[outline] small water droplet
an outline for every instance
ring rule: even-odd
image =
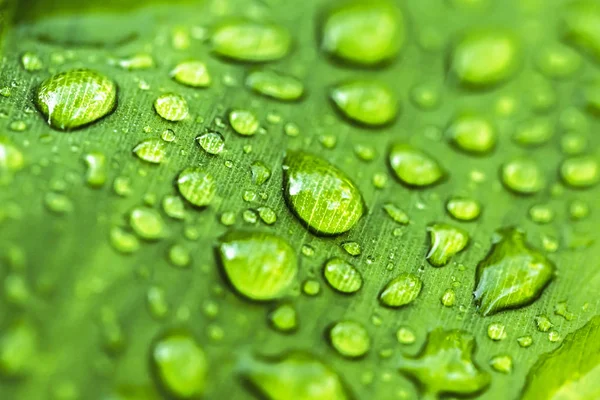
[[[216,193],[216,183],[212,175],[196,167],[190,167],[183,170],[179,175],[177,179],[177,187],[179,192],[188,202],[197,207],[204,207],[209,205],[213,199]]]
[[[229,122],[234,131],[240,135],[245,136],[250,136],[254,135],[257,131],[260,125],[258,120],[255,114],[250,111],[246,110],[234,110],[229,113]]]
[[[147,240],[157,240],[163,238],[166,234],[166,226],[160,214],[154,209],[143,207],[135,207],[130,214],[129,223],[134,232],[141,238]]]
[[[567,158],[561,163],[560,170],[560,175],[563,181],[568,185],[574,188],[585,188],[593,186],[600,181],[600,166],[596,158],[592,156],[583,155],[581,156],[575,156]]]
[[[408,216],[402,209],[391,203],[386,203],[383,208],[390,218],[396,222],[400,224],[405,225],[409,224],[410,220]]]
[[[513,361],[511,356],[507,355],[498,355],[491,358],[489,362],[490,366],[496,371],[506,374],[511,374],[513,367]]]
[[[488,325],[487,330],[488,337],[492,340],[496,341],[500,341],[506,339],[507,335],[506,329],[505,325],[504,325],[500,323],[492,323]]]
[[[396,117],[399,111],[398,99],[390,89],[383,83],[376,81],[357,80],[336,85],[330,92],[330,97],[334,104],[342,115],[355,122],[369,126],[375,127],[385,125],[393,121]]]
[[[490,120],[482,115],[471,113],[463,113],[453,119],[447,129],[446,134],[451,143],[458,149],[470,154],[479,155],[487,154],[494,149],[497,141],[497,135],[496,130]]]
[[[206,65],[203,61],[192,60],[179,63],[170,73],[171,77],[177,82],[183,85],[196,88],[204,88],[210,86],[211,82],[211,78]]]
[[[446,209],[450,215],[455,219],[461,221],[472,221],[478,218],[481,212],[481,206],[479,202],[473,199],[461,197],[452,197],[447,201],[446,205]]]
[[[246,86],[257,93],[267,97],[282,101],[295,101],[300,99],[304,93],[304,86],[302,82],[294,77],[269,70],[257,70],[248,74],[245,81]]]
[[[416,340],[416,336],[415,334],[410,328],[406,327],[401,327],[397,330],[396,335],[396,337],[399,343],[407,345],[414,343]]]
[[[501,171],[501,179],[506,188],[519,194],[528,195],[534,194],[543,189],[546,185],[546,180],[541,170],[538,165],[534,160],[527,158],[515,158],[502,165]]]
[[[158,115],[167,121],[176,122],[181,121],[188,117],[189,113],[189,110],[187,102],[181,95],[172,93],[166,93],[159,96],[154,103],[154,108]]]
[[[413,302],[420,294],[423,284],[420,278],[413,274],[409,273],[402,273],[387,283],[379,297],[381,304],[388,307],[400,307]]]
[[[225,141],[222,135],[217,132],[209,131],[197,137],[196,139],[203,150],[212,155],[216,155],[220,154],[223,150],[225,146]]]
[[[273,328],[281,332],[287,333],[295,331],[298,327],[298,319],[296,310],[293,305],[286,303],[280,305],[274,310],[270,313],[268,317],[270,323]]]
[[[155,164],[159,164],[163,162],[166,158],[167,150],[167,144],[163,140],[157,139],[146,139],[135,146],[132,151],[138,158],[149,163]]]
[[[361,324],[357,322],[349,320],[336,322],[329,330],[329,339],[332,346],[340,355],[349,358],[356,358],[364,356],[370,349],[371,345],[371,339],[365,327]]]
[[[323,274],[328,284],[334,289],[342,293],[354,293],[361,289],[363,282],[362,274],[352,265],[339,258],[331,258],[324,266]]]
[[[396,177],[403,183],[409,186],[424,187],[432,185],[441,181],[447,174],[436,160],[424,152],[404,143],[400,143],[392,146],[389,153],[389,163]]]

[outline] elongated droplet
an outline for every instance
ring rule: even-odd
[[[85,155],[84,160],[87,166],[86,179],[88,185],[92,187],[101,187],[106,181],[106,156],[102,153],[97,152],[93,152]]]
[[[441,267],[447,264],[452,256],[463,250],[467,245],[469,241],[469,237],[467,232],[459,228],[454,227],[448,224],[437,223],[427,227],[430,234],[431,246],[426,258],[428,259],[432,266]]]
[[[0,376],[6,378],[22,378],[31,372],[35,366],[36,355],[38,343],[38,335],[33,325],[29,322],[25,320],[17,320],[5,326],[0,337]]]
[[[352,265],[339,258],[330,259],[325,265],[323,273],[326,280],[331,287],[342,293],[353,293],[358,291],[362,287],[363,279],[359,271]]]
[[[67,130],[78,128],[96,121],[112,112],[115,108],[117,103],[117,86],[111,79],[97,72],[86,69],[79,69],[57,74],[47,79],[38,87],[35,97],[35,104],[42,114],[46,117],[49,124],[56,129]]]
[[[183,170],[179,175],[176,182],[179,193],[190,203],[195,206],[200,207],[208,206],[210,204],[216,193],[216,183],[212,175],[196,167],[190,167]]]
[[[233,19],[222,22],[218,25],[214,31],[211,39],[212,48],[213,52],[221,56],[235,60],[250,62],[263,62],[274,61],[282,58],[287,55],[291,47],[292,40],[288,31],[284,28],[276,24],[256,22],[244,19]]]
[[[436,160],[424,152],[404,143],[400,143],[392,146],[389,153],[389,163],[396,177],[403,183],[409,186],[424,187],[432,185],[441,181],[446,175],[445,171]]]
[[[263,396],[270,400],[348,400],[352,397],[347,391],[339,375],[327,365],[311,354],[298,352],[292,352],[276,358],[252,358],[242,363],[240,370],[242,377]]]
[[[563,181],[568,185],[575,188],[585,188],[593,186],[600,181],[600,165],[597,159],[592,156],[583,155],[571,157],[563,161],[560,167],[560,174]]]
[[[341,171],[331,164],[316,156],[302,152],[288,152],[283,163],[283,183],[286,202],[295,215],[311,229],[317,233],[328,235],[340,234],[349,230],[355,225],[365,212],[365,208],[362,196],[355,184]]]
[[[523,232],[514,228],[505,228],[497,232],[493,239],[493,245],[487,256],[477,265],[476,288],[474,292],[475,302],[478,306],[481,314],[485,316],[491,315],[506,309],[522,307],[535,301],[554,276],[555,265],[541,253],[533,249],[526,244]]]
[[[268,70],[258,70],[250,73],[246,78],[245,82],[246,86],[255,92],[267,97],[282,101],[293,101],[298,100],[304,95],[304,86],[301,81],[291,76]]]
[[[196,399],[203,395],[205,389],[209,365],[204,351],[192,336],[185,332],[168,333],[157,339],[153,344],[150,350],[150,359],[151,369],[160,388],[177,399]]]
[[[397,98],[387,86],[381,82],[360,80],[361,81],[353,81],[337,85],[330,92],[330,97],[337,108],[345,117],[355,122],[369,126],[375,127],[384,125],[393,121],[398,113],[399,107],[399,103]]]
[[[420,294],[423,284],[421,279],[417,276],[411,273],[402,273],[388,283],[384,288],[379,297],[380,302],[384,305],[390,307],[400,307],[408,304],[414,301]]]
[[[237,292],[250,299],[260,301],[271,300],[281,297],[295,280],[298,268],[295,252],[287,242],[278,236],[266,233],[256,232],[235,231],[227,234],[221,238],[218,253],[222,266],[228,279]]]
[[[394,6],[392,2],[381,2],[348,2],[329,11],[322,25],[321,40],[321,46],[324,51],[339,60],[354,64],[369,66],[379,64],[396,56],[404,45],[406,34],[404,16],[400,9]]]
[[[474,361],[475,345],[475,339],[470,333],[460,330],[445,330],[438,328],[430,333],[424,346],[418,355],[414,357],[404,357],[400,362],[400,371],[416,381],[420,386],[425,394],[425,398],[440,398],[441,394],[460,396],[473,395],[483,391],[487,388],[491,380],[489,374],[481,369]]]
[[[209,131],[197,137],[196,139],[204,151],[212,155],[216,155],[220,154],[223,150],[225,146],[225,142],[223,136],[217,132]]]
[[[467,87],[484,88],[495,85],[511,77],[517,69],[519,56],[519,47],[513,36],[503,31],[491,30],[484,30],[470,32],[462,38],[454,48],[451,55],[450,68],[461,83]]]

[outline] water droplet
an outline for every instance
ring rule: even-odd
[[[365,208],[361,193],[352,181],[340,170],[326,161],[316,156],[302,152],[288,152],[283,162],[283,181],[285,198],[288,205],[297,217],[316,233],[331,235],[343,233],[351,229],[363,215]]]
[[[392,146],[390,150],[389,157],[390,166],[398,179],[403,183],[410,186],[423,187],[429,186],[439,182],[446,176],[446,173],[437,161],[426,153],[407,144],[400,143]]]
[[[496,130],[490,120],[482,115],[471,113],[463,113],[452,120],[446,131],[447,136],[451,143],[458,149],[470,154],[479,155],[486,154],[493,150],[497,141],[497,135]]]
[[[221,214],[220,221],[223,225],[228,226],[232,226],[236,221],[236,216],[234,212],[228,211]]]
[[[138,158],[149,163],[156,164],[160,164],[166,159],[167,145],[163,140],[157,139],[146,139],[135,146],[132,151]]]
[[[170,263],[174,266],[180,268],[185,268],[189,266],[191,262],[191,258],[190,251],[184,246],[180,244],[175,244],[170,247],[168,253],[168,258]]]
[[[237,292],[252,300],[271,300],[283,296],[295,279],[298,268],[295,252],[287,242],[281,238],[272,234],[256,232],[235,231],[227,234],[221,238],[221,243],[218,248],[218,254],[223,268],[230,282]]]
[[[289,122],[284,125],[284,133],[288,136],[292,137],[296,137],[299,136],[300,132],[300,128],[299,127],[296,123],[292,122]]]
[[[212,155],[216,155],[220,154],[223,150],[225,146],[225,142],[223,136],[217,132],[209,131],[197,137],[196,139],[204,151]]]
[[[585,202],[581,200],[573,200],[569,206],[569,212],[572,219],[579,220],[586,218],[589,214],[589,205]]]
[[[260,186],[264,183],[269,179],[271,175],[271,171],[263,162],[259,161],[254,161],[251,166],[251,174],[253,183]]]
[[[600,29],[597,28],[600,26],[600,7],[596,2],[590,1],[575,1],[570,3],[562,13],[563,17],[563,36],[569,43],[593,57],[598,62],[600,62]]]
[[[429,226],[427,229],[430,234],[431,247],[426,257],[432,266],[439,267],[446,265],[453,256],[464,249],[467,245],[469,241],[469,237],[467,232],[459,228],[454,227],[450,225],[438,223]]]
[[[360,244],[354,241],[349,241],[341,243],[341,247],[350,255],[352,256],[356,256],[360,255],[362,251],[361,248]]]
[[[136,236],[123,230],[122,228],[118,227],[112,227],[110,231],[110,243],[114,249],[121,253],[126,254],[130,254],[136,252],[139,248],[139,242]]]
[[[59,193],[50,192],[45,195],[44,199],[44,203],[47,208],[51,211],[55,213],[60,215],[69,213],[73,211],[73,204],[71,200],[65,194]]]
[[[488,325],[487,330],[488,337],[492,340],[496,341],[500,341],[506,339],[507,335],[506,329],[505,325],[504,325],[500,323],[492,323]]]
[[[272,400],[347,400],[351,398],[339,376],[335,371],[314,356],[308,353],[293,352],[274,358],[251,358],[243,361],[240,370],[242,377],[265,398]]]
[[[424,398],[440,398],[441,394],[459,396],[476,394],[486,389],[490,382],[490,375],[479,368],[473,359],[475,348],[475,338],[467,332],[459,330],[445,330],[438,328],[430,333],[424,347],[416,357],[403,357],[400,363],[400,371],[418,382],[425,393]]]
[[[131,184],[131,180],[127,177],[123,176],[120,176],[115,178],[113,182],[113,189],[116,194],[120,196],[125,197],[129,196],[132,192]]]
[[[408,215],[401,209],[395,205],[391,203],[386,203],[383,207],[385,211],[391,219],[398,223],[403,225],[407,225],[410,221]]]
[[[259,216],[264,223],[268,225],[272,225],[276,222],[277,218],[275,211],[271,208],[266,206],[258,208],[258,212]]]
[[[327,149],[334,149],[337,143],[337,137],[333,135],[329,134],[325,135],[320,135],[319,138],[319,142],[323,147]]]
[[[187,102],[181,95],[172,93],[166,93],[161,95],[155,100],[154,105],[155,110],[159,116],[168,121],[175,122],[181,121],[188,117],[189,111]]]
[[[463,37],[454,48],[451,55],[450,68],[462,84],[468,87],[483,88],[499,84],[512,76],[517,69],[519,56],[519,47],[514,37],[506,32],[495,30],[472,31]]]
[[[302,287],[303,292],[307,295],[310,296],[315,296],[319,294],[321,290],[321,287],[320,282],[314,279],[307,279],[304,283]]]
[[[354,321],[347,320],[336,322],[329,330],[329,339],[332,346],[340,355],[349,358],[356,358],[364,356],[370,349],[371,345],[371,339],[365,327],[361,324]]]
[[[406,327],[401,327],[397,330],[396,335],[396,337],[399,343],[407,345],[415,342],[416,338],[415,334],[410,328]]]
[[[11,130],[15,132],[21,132],[25,131],[28,127],[28,126],[24,121],[18,120],[10,123],[9,128]]]
[[[358,158],[363,161],[368,162],[369,162],[375,159],[376,155],[376,153],[375,149],[371,146],[367,145],[358,144],[354,146],[354,151]]]
[[[35,368],[36,353],[38,340],[36,330],[32,324],[24,320],[17,320],[5,326],[0,337],[0,376],[8,378],[17,378],[25,376]]]
[[[190,334],[183,332],[165,334],[154,341],[150,350],[150,360],[152,371],[160,388],[170,395],[177,399],[191,399],[201,397],[205,389],[209,365],[204,351],[197,342]]]
[[[269,320],[272,327],[278,331],[286,333],[295,331],[298,327],[297,314],[296,310],[293,305],[285,303],[280,305],[274,310],[269,314]]]
[[[545,119],[532,119],[520,124],[516,129],[512,137],[515,142],[520,145],[532,147],[533,146],[538,146],[548,142],[554,133],[554,128],[551,122]]]
[[[549,319],[549,318],[543,315],[539,315],[534,318],[538,331],[543,332],[548,332],[554,325]]]
[[[404,16],[400,9],[394,6],[392,2],[374,2],[370,3],[348,2],[342,5],[329,10],[322,24],[321,41],[321,48],[330,55],[342,61],[365,66],[371,66],[385,62],[395,57],[404,45],[406,37]]]
[[[172,218],[181,220],[185,218],[185,209],[184,204],[180,197],[174,196],[169,195],[164,197],[162,201],[162,207],[165,214]]]
[[[519,194],[528,195],[534,194],[543,189],[546,185],[546,180],[540,168],[534,160],[527,158],[515,158],[502,165],[501,172],[501,179],[503,184],[509,189]]]
[[[541,48],[536,58],[536,63],[539,70],[547,77],[555,79],[562,79],[571,77],[579,70],[582,64],[582,60],[578,53],[565,45],[560,43],[552,43]]]
[[[563,181],[568,185],[574,188],[585,188],[593,186],[600,181],[600,166],[596,158],[592,156],[583,155],[581,156],[575,156],[567,158],[561,163],[560,170],[560,175]]]
[[[49,124],[56,129],[67,130],[78,128],[92,123],[109,114],[115,109],[117,102],[117,88],[114,82],[102,74],[86,69],[78,69],[54,75],[46,80],[38,87],[35,97],[35,104],[42,114],[46,117]]]
[[[562,338],[559,333],[559,332],[555,330],[551,330],[548,334],[548,340],[551,342],[557,342],[561,340]]]
[[[165,290],[158,286],[151,286],[146,293],[146,299],[148,308],[150,313],[155,319],[160,320],[164,319],[167,315],[169,311],[169,305],[167,301],[166,296]]]
[[[446,307],[453,307],[456,301],[456,294],[454,290],[449,288],[445,290],[440,299],[441,304]]]
[[[486,316],[494,314],[505,309],[518,308],[529,304],[536,300],[553,277],[555,268],[552,262],[541,253],[527,245],[522,231],[512,228],[505,228],[497,232],[493,240],[493,245],[487,256],[477,266],[477,283],[474,293],[475,301],[482,315]]]
[[[183,85],[196,88],[204,88],[210,86],[211,82],[211,78],[205,63],[200,61],[193,60],[179,63],[170,73],[171,77],[177,82]]]
[[[286,29],[278,25],[269,23],[262,23],[239,18],[225,21],[219,24],[215,29],[211,38],[212,50],[215,53],[226,58],[240,61],[253,62],[265,62],[278,60],[286,56],[290,50],[292,42],[290,35]]]
[[[537,204],[532,206],[529,210],[529,216],[533,222],[540,224],[545,224],[551,222],[554,218],[555,215],[554,210],[547,205],[543,204]]]
[[[246,110],[234,110],[229,113],[229,122],[234,131],[240,135],[245,136],[250,136],[254,135],[257,131],[260,125],[258,120],[255,114],[250,111]]]
[[[420,294],[423,284],[420,278],[411,273],[402,273],[387,283],[379,297],[380,302],[385,306],[390,307],[400,307],[408,304],[414,301]]]
[[[424,84],[419,84],[413,87],[410,92],[410,96],[413,103],[423,111],[427,111],[432,110],[438,107],[441,101],[441,97],[440,88],[436,85],[429,83],[422,83]]]
[[[562,317],[567,321],[571,321],[575,318],[575,314],[572,314],[574,313],[568,311],[567,304],[567,303],[563,301],[558,303],[554,306],[554,313]]]
[[[258,217],[257,213],[253,210],[252,210],[249,209],[244,211],[242,216],[243,216],[244,221],[250,224],[254,224],[258,221]]]
[[[481,206],[478,201],[469,198],[457,197],[452,197],[447,201],[446,205],[446,209],[450,215],[455,219],[461,221],[472,221],[478,218],[481,212]]]
[[[386,84],[376,81],[356,80],[336,85],[330,90],[330,97],[334,104],[342,115],[355,122],[369,126],[375,127],[385,125],[393,121],[398,113],[399,109],[398,99]]]
[[[21,63],[24,69],[29,72],[41,71],[44,67],[43,62],[37,54],[30,52],[25,52],[21,57]]]
[[[314,248],[309,245],[303,245],[301,249],[302,254],[307,257],[310,257],[314,256],[315,251]]]
[[[132,56],[124,58],[117,60],[110,60],[110,64],[115,64],[124,69],[132,71],[135,70],[141,70],[153,68],[155,64],[153,57],[147,53],[137,53]]]
[[[294,77],[269,70],[257,70],[248,74],[245,81],[246,86],[252,90],[264,96],[283,101],[295,101],[300,99],[304,93],[304,87],[303,83]]]
[[[137,207],[131,211],[129,221],[130,225],[134,232],[141,238],[147,240],[157,240],[163,238],[166,234],[166,226],[160,214],[154,209],[143,207]]]
[[[103,185],[106,181],[106,158],[104,154],[97,152],[93,152],[85,155],[84,160],[87,166],[86,179],[87,184],[93,187],[99,187]]]
[[[11,181],[13,174],[21,170],[25,165],[25,159],[23,154],[19,148],[15,145],[12,142],[7,136],[0,136],[0,183],[7,183]]]
[[[489,364],[495,371],[500,372],[506,374],[511,374],[513,367],[513,361],[511,356],[507,355],[498,355],[491,358]]]
[[[179,192],[188,202],[197,207],[201,207],[208,206],[213,199],[216,193],[216,183],[212,175],[196,167],[188,167],[180,173],[177,179],[177,187]]]
[[[526,348],[532,345],[533,344],[533,340],[531,336],[527,335],[526,336],[522,336],[516,339],[520,347]]]
[[[362,274],[352,265],[339,258],[332,258],[325,264],[323,272],[326,281],[332,288],[342,293],[354,293],[361,289],[363,282]]]

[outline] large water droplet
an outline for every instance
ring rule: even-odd
[[[350,358],[355,358],[363,356],[370,350],[371,342],[369,335],[365,327],[361,324],[354,321],[347,320],[337,322],[329,329],[329,339],[333,348],[342,356]]]
[[[430,333],[424,347],[416,357],[404,357],[400,363],[400,371],[415,380],[422,388],[425,393],[425,398],[438,398],[442,395],[474,395],[486,389],[490,382],[490,375],[479,368],[473,359],[475,350],[475,338],[467,332],[459,330],[445,330],[438,328]]]
[[[560,170],[560,175],[563,181],[568,185],[575,188],[585,188],[593,186],[600,181],[600,165],[595,157],[586,155],[569,157],[561,163]]]
[[[283,296],[295,279],[298,268],[295,252],[287,242],[278,236],[268,233],[236,231],[224,235],[218,248],[218,254],[223,268],[227,277],[236,291],[250,299],[260,301],[276,299]]]
[[[433,158],[424,152],[409,145],[404,143],[400,143],[392,146],[389,153],[389,163],[396,177],[403,183],[410,186],[425,187],[439,182],[445,177],[446,173],[438,162]]]
[[[288,152],[284,160],[283,167],[284,172],[283,177],[284,194],[288,205],[297,217],[316,233],[331,235],[342,233],[351,229],[363,215],[365,208],[361,194],[355,184],[340,170],[323,159],[304,152]]]
[[[475,301],[482,315],[487,316],[506,309],[522,307],[531,303],[536,300],[553,277],[555,268],[552,262],[541,253],[533,249],[526,244],[523,232],[513,228],[506,228],[497,232],[493,240],[493,245],[487,256],[478,264],[476,279],[477,283],[474,293]]]
[[[264,96],[283,101],[293,101],[298,100],[304,95],[304,87],[303,83],[294,77],[269,70],[258,70],[250,73],[246,78],[245,83],[247,87]]]
[[[35,103],[40,112],[45,116],[52,127],[63,130],[68,130],[78,128],[96,121],[112,112],[115,108],[117,103],[117,88],[115,83],[107,77],[97,72],[85,69],[79,69],[57,74],[47,79],[38,87],[35,97]]]
[[[526,121],[518,126],[517,127],[512,137],[515,142],[520,145],[529,147],[538,146],[546,143],[550,140],[554,133],[554,127],[552,122],[546,119],[532,119]]]
[[[337,85],[330,90],[330,97],[335,105],[342,115],[355,122],[369,126],[375,127],[384,125],[393,121],[398,113],[399,106],[398,99],[390,89],[383,83],[376,81],[357,80]]]
[[[411,273],[402,273],[387,283],[379,297],[380,302],[384,305],[390,307],[400,307],[408,304],[414,301],[420,294],[423,284],[419,277]]]
[[[502,165],[501,172],[501,179],[503,184],[509,189],[517,193],[527,195],[535,194],[544,188],[546,184],[546,180],[541,170],[538,165],[534,160],[526,158],[515,158]]]
[[[187,102],[181,95],[172,93],[165,93],[157,98],[154,103],[154,107],[157,114],[167,121],[176,122],[181,121],[189,115],[189,111]]]
[[[363,279],[359,271],[352,265],[339,258],[332,258],[325,264],[323,272],[326,280],[331,287],[340,292],[345,293],[355,293],[362,287]]]
[[[293,352],[277,358],[253,358],[244,362],[241,367],[241,374],[247,382],[268,400],[347,400],[351,398],[339,376],[335,371],[314,356],[307,353]]]
[[[518,44],[512,36],[506,32],[495,30],[484,30],[482,31],[474,31],[467,34],[459,41],[452,51],[450,68],[462,84],[468,87],[482,88],[498,84],[513,75],[518,65],[519,53]]]
[[[332,9],[328,12],[322,25],[321,46],[324,51],[340,60],[355,64],[369,66],[375,65],[391,59],[396,56],[404,44],[406,35],[404,18],[400,9],[394,6],[392,2],[356,2],[345,2],[347,3]]]
[[[169,395],[177,399],[195,399],[202,396],[205,389],[208,370],[208,362],[204,351],[190,334],[182,332],[167,334],[157,339],[150,348],[150,362],[152,371],[160,388]]]
[[[287,30],[277,24],[256,22],[244,19],[230,19],[219,24],[215,29],[211,38],[212,50],[218,55],[235,60],[251,62],[265,62],[278,60],[286,56],[290,49],[292,40]]]
[[[208,206],[213,199],[216,193],[216,183],[212,175],[197,167],[190,167],[183,170],[179,175],[176,182],[179,193],[190,203],[195,206],[200,207]]]
[[[426,258],[432,266],[441,267],[447,264],[452,256],[463,250],[467,246],[469,239],[468,233],[462,229],[454,227],[448,224],[437,223],[427,227],[430,234],[431,246]]]

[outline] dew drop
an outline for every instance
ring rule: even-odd
[[[492,368],[496,371],[506,374],[511,374],[513,367],[513,362],[512,358],[508,355],[498,355],[491,358],[489,363]]]
[[[363,278],[359,271],[352,265],[339,258],[333,258],[325,263],[323,272],[325,279],[330,286],[339,292],[348,294],[356,292],[360,290],[363,284]]]
[[[209,131],[197,137],[196,139],[203,150],[212,155],[216,155],[220,154],[223,150],[225,146],[225,141],[222,135],[217,132]]]
[[[469,241],[469,237],[467,232],[459,228],[454,227],[448,224],[438,223],[429,226],[427,229],[430,235],[431,247],[426,257],[430,264],[435,267],[441,267],[447,264],[453,256],[463,250],[467,245]]]
[[[367,126],[376,127],[388,124],[396,118],[399,110],[399,103],[397,98],[389,87],[378,81],[357,80],[339,84],[333,87],[330,92],[330,97],[333,103],[341,114],[350,120]]]
[[[424,152],[409,145],[404,143],[399,143],[392,146],[389,153],[389,163],[396,177],[403,183],[409,186],[424,187],[432,185],[439,182],[447,175],[439,163],[433,158]]]
[[[403,225],[409,225],[410,220],[407,214],[399,207],[392,203],[385,203],[383,208],[390,218],[397,223]]]
[[[154,108],[158,115],[167,121],[176,122],[184,120],[189,115],[189,111],[187,101],[180,95],[172,93],[166,93],[157,98],[154,103]]]
[[[452,120],[446,131],[447,136],[451,143],[458,149],[467,153],[478,155],[486,154],[493,150],[497,141],[497,135],[496,130],[489,119],[481,115],[470,113],[463,113]]]
[[[204,88],[210,86],[211,82],[211,77],[208,71],[206,64],[201,61],[193,60],[180,63],[171,71],[170,75],[175,81],[183,85],[195,88]]]
[[[181,194],[183,198],[196,207],[201,207],[208,206],[213,199],[216,193],[216,183],[212,175],[196,167],[190,167],[183,170],[179,175],[176,182],[179,193]]]
[[[248,74],[245,81],[247,87],[257,93],[267,97],[282,101],[295,101],[300,99],[303,95],[305,90],[302,82],[294,77],[269,70],[257,70]]]
[[[295,331],[298,327],[298,321],[297,312],[295,308],[290,304],[285,303],[280,305],[274,310],[270,313],[268,318],[270,323],[273,328],[280,332],[286,333]]]
[[[586,155],[576,156],[567,158],[561,163],[560,170],[560,175],[563,181],[568,185],[574,188],[587,188],[596,185],[600,180],[600,165],[595,157]]]
[[[250,111],[246,110],[234,110],[229,113],[229,122],[234,131],[240,135],[245,136],[252,136],[257,132],[260,125],[258,120],[255,114]]]
[[[381,304],[388,307],[400,307],[413,302],[420,294],[423,284],[420,278],[413,274],[409,273],[402,273],[387,283],[379,297]]]
[[[489,338],[494,341],[500,341],[506,339],[507,335],[506,329],[505,325],[504,325],[500,323],[492,323],[488,325],[487,329],[487,333]]]
[[[450,216],[457,220],[462,221],[472,221],[476,219],[480,216],[481,210],[481,206],[479,202],[473,199],[461,197],[452,197],[447,201],[446,205],[446,209]]]
[[[135,207],[130,214],[129,223],[134,232],[141,238],[147,240],[157,240],[163,238],[166,234],[166,226],[162,217],[156,210],[144,207]]]
[[[501,179],[506,188],[519,194],[527,195],[531,195],[536,193],[543,189],[546,185],[546,180],[541,170],[538,165],[534,160],[527,158],[515,158],[502,165],[501,170]]]
[[[132,151],[139,159],[149,163],[155,164],[159,164],[163,162],[166,158],[167,148],[166,142],[162,140],[158,139],[146,139],[135,146]]]
[[[365,327],[361,324],[357,322],[349,320],[336,322],[329,330],[329,339],[332,346],[340,355],[349,358],[356,358],[364,356],[370,349],[371,345],[371,339]]]

